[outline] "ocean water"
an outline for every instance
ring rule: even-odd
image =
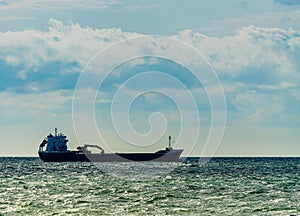
[[[43,163],[39,158],[0,158],[0,215],[300,215],[300,158],[214,158],[205,164],[194,161],[183,163],[106,163],[102,164],[84,163]]]

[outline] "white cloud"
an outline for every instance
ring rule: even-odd
[[[248,120],[255,123],[266,123],[277,124],[286,119],[283,119],[285,108],[283,101],[281,96],[275,95],[267,95],[256,93],[249,92],[247,93],[241,93],[237,95],[233,102],[236,106],[240,112],[240,120]]]
[[[102,29],[82,28],[77,24],[64,25],[62,22],[54,19],[49,19],[49,31],[45,32],[34,30],[29,30],[18,32],[4,32],[0,33],[0,58],[4,59],[9,64],[12,66],[20,65],[31,70],[36,70],[39,66],[47,63],[56,61],[63,62],[77,62],[80,66],[84,66],[93,55],[105,47],[114,42],[136,35],[135,33],[130,33],[124,32],[120,29]]]
[[[8,124],[18,122],[18,124],[22,124],[26,123],[30,120],[40,121],[45,119],[52,122],[51,118],[57,120],[61,118],[64,118],[71,113],[72,91],[64,91],[57,90],[57,91],[41,93],[39,94],[20,94],[8,92],[0,92],[1,109],[0,107],[1,115],[1,122],[5,122]]]
[[[300,77],[297,68],[299,64],[295,59],[300,58],[299,51],[300,47],[299,43],[300,35],[300,31],[294,30],[293,29],[285,30],[274,28],[261,28],[253,26],[249,26],[241,29],[234,35],[220,38],[214,37],[204,37],[196,32],[189,30],[180,33],[177,37],[187,42],[192,45],[204,54],[217,71],[228,76],[237,77],[246,73],[252,73],[246,70],[250,68],[254,71],[257,70],[264,70],[265,73],[281,82],[284,81],[288,81],[297,83]]]
[[[6,21],[19,20],[23,20],[21,21],[26,20],[31,20],[35,19],[34,17],[30,16],[3,16],[5,17],[0,17],[0,21]],[[0,8],[1,10],[1,5]]]
[[[160,7],[159,4],[153,4],[145,5],[144,3],[142,4],[135,4],[123,7],[125,8],[123,9],[130,10],[135,10],[133,11],[139,10],[143,10],[151,8],[158,8]]]
[[[286,29],[290,27],[297,28],[295,29],[300,29],[300,25],[299,21],[300,17],[300,10],[292,10],[290,11],[283,11],[285,12],[278,11],[274,12],[256,13],[243,13],[237,18],[230,18],[211,20],[207,25],[195,30],[197,31],[209,34],[210,35],[215,35],[222,36],[233,35],[233,33],[246,26],[252,25],[257,26],[264,28],[268,28],[269,27]]]
[[[117,0],[67,0],[63,1],[57,0],[12,0],[11,1],[7,1],[3,2],[0,6],[0,9],[49,9],[81,9],[91,9],[95,10],[104,9],[112,5],[118,4],[120,2]]]
[[[260,122],[269,121],[277,113],[283,113],[286,100],[294,96],[295,89],[299,89],[300,77],[299,69],[300,47],[300,31],[292,29],[286,30],[275,28],[264,28],[249,26],[239,30],[235,35],[223,37],[208,37],[198,32],[190,30],[183,31],[173,36],[191,45],[204,54],[217,71],[225,87],[226,94],[233,104],[244,116],[252,121]],[[119,28],[105,29],[96,29],[88,27],[82,27],[78,24],[66,24],[54,19],[49,19],[49,31],[28,30],[17,32],[0,32],[0,59],[4,60],[9,68],[20,68],[16,76],[22,80],[27,80],[31,73],[48,73],[40,69],[44,66],[54,63],[59,64],[74,62],[82,69],[92,56],[102,49],[116,42],[140,35],[136,33],[124,32]],[[27,89],[39,92],[38,80],[25,83]],[[138,54],[140,50],[136,46],[125,52]],[[132,67],[144,63],[140,58],[132,62]],[[280,95],[275,97],[276,91],[286,90],[284,97]],[[273,91],[270,97],[265,91]],[[70,73],[64,69],[60,73]],[[164,49],[164,47],[157,46],[156,49]],[[10,71],[1,71],[4,75]]]
[[[259,84],[258,89],[263,90],[272,90],[276,91],[277,90],[292,89],[297,86],[294,86],[296,85],[288,82],[287,82],[282,82],[277,85],[260,85]]]
[[[223,74],[231,76],[236,76],[244,73],[244,69],[248,67],[259,69],[265,67],[273,67],[274,71],[267,71],[276,76],[290,77],[293,80],[298,77],[295,65],[299,64],[293,58],[299,53],[300,45],[300,32],[292,29],[288,30],[284,30],[276,28],[261,28],[253,26],[249,26],[241,29],[233,36],[229,36],[220,38],[214,37],[208,37],[198,32],[190,30],[185,30],[174,36],[179,39],[190,44],[204,54],[213,66]],[[79,66],[84,66],[92,56],[102,49],[115,42],[140,35],[136,33],[123,32],[121,29],[114,28],[110,29],[95,29],[88,27],[82,27],[78,24],[66,24],[54,19],[49,19],[49,31],[43,32],[44,31],[29,30],[18,32],[0,32],[0,58],[4,59],[9,65],[14,66],[21,65],[31,69],[47,63],[56,61],[63,62],[77,62]],[[157,47],[157,49],[163,49],[163,47]]]

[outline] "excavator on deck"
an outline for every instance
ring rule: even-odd
[[[84,144],[84,146],[81,146],[77,147],[77,150],[84,153],[91,153],[90,149],[89,151],[88,148],[95,148],[99,149],[101,154],[104,154],[105,153],[104,149],[97,145],[89,144]]]

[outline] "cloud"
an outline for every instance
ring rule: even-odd
[[[151,4],[147,5],[143,4],[132,4],[134,5],[125,6],[124,9],[127,10],[134,10],[134,11],[138,10],[140,11],[151,8],[158,8],[160,7],[159,4]]]
[[[275,28],[263,28],[252,26],[241,28],[234,36],[221,37],[204,37],[200,34],[190,30],[186,30],[180,33],[177,37],[182,40],[187,42],[192,45],[204,54],[211,64],[226,78],[241,78],[244,76],[248,76],[246,81],[251,83],[251,79],[256,82],[253,77],[249,77],[252,73],[255,77],[260,76],[265,79],[269,78],[269,80],[264,80],[269,83],[282,81],[282,79],[294,82],[299,79],[299,75],[298,71],[299,63],[295,59],[299,58],[300,40],[300,32],[292,29],[286,30]]]
[[[65,119],[66,115],[70,117],[71,104],[72,100],[72,91],[62,90],[55,91],[42,93],[27,94],[8,92],[1,92],[0,95],[1,106],[0,110],[1,114],[0,118],[1,122],[5,122],[6,126],[17,124],[20,125],[25,124],[31,121],[37,121],[41,122],[43,121],[50,122],[61,121],[58,119]]]
[[[239,112],[240,118],[259,123],[271,122],[274,117],[279,115],[281,119],[292,119],[291,116],[300,114],[296,109],[291,110],[290,107],[299,103],[295,93],[299,89],[300,77],[300,32],[294,29],[266,28],[249,26],[239,29],[234,35],[222,37],[210,37],[193,30],[188,29],[172,36],[191,45],[203,54],[216,70],[221,80],[225,90],[229,111],[234,115]],[[141,35],[137,33],[125,32],[118,28],[104,29],[98,29],[87,27],[83,27],[76,23],[65,24],[55,19],[50,19],[48,31],[27,30],[16,32],[0,32],[0,92],[15,94],[28,94],[45,93],[60,90],[72,91],[80,74],[87,63],[96,53],[114,43],[122,40]],[[137,59],[127,64],[124,70],[119,70],[119,74],[108,78],[108,85],[114,84],[113,88],[107,90],[114,89],[142,67],[148,70],[157,70],[162,69],[169,70],[171,75],[182,81],[190,87],[194,85],[194,78],[185,76],[182,69],[177,68],[167,62],[162,63],[156,59]],[[135,46],[125,52],[138,54],[140,50]],[[98,99],[107,103],[111,98]],[[165,83],[160,80],[155,82],[161,86]],[[156,49],[164,49],[164,47],[157,46]],[[173,86],[164,86],[171,90]],[[138,85],[131,87],[138,90]]]
[[[237,108],[240,112],[239,114],[242,118],[245,117],[251,122],[258,123],[264,123],[268,122],[274,125],[279,124],[285,119],[282,119],[282,114],[285,108],[282,99],[279,95],[274,95],[262,94],[254,92],[246,92],[244,93],[239,93],[233,101]]]
[[[299,23],[300,15],[300,10],[293,10],[291,11],[283,11],[267,12],[259,14],[255,13],[246,13],[241,16],[237,18],[230,18],[218,19],[209,21],[207,25],[203,27],[196,29],[196,31],[206,34],[211,35],[215,35],[219,37],[231,35],[234,35],[234,33],[242,28],[250,25],[259,26],[263,28],[267,28],[272,27],[282,29],[287,29],[291,27],[298,29],[300,29],[300,21]]]
[[[63,88],[74,88],[77,79],[81,71],[85,65],[93,55],[105,47],[112,43],[128,37],[131,37],[137,34],[123,32],[119,29],[102,29],[82,28],[77,24],[73,24],[65,25],[59,21],[54,19],[49,19],[49,30],[45,32],[34,30],[28,30],[17,32],[0,32],[0,68],[1,86],[0,90],[23,91],[28,91],[29,88],[39,91]],[[28,87],[29,83],[31,87]]]
[[[300,31],[293,29],[265,28],[253,26],[249,26],[240,29],[235,35],[222,37],[206,37],[197,32],[190,30],[185,30],[175,37],[187,42],[203,53],[208,60],[216,70],[219,75],[225,90],[230,120],[229,125],[233,122],[244,122],[256,124],[280,125],[291,126],[299,125],[299,121],[293,117],[300,114],[299,110],[293,108],[299,106],[299,97],[295,97],[295,93],[300,87],[300,62],[296,59],[300,59]]]
[[[300,32],[292,29],[286,30],[275,28],[261,28],[253,26],[249,26],[239,30],[235,35],[224,37],[208,37],[198,32],[191,30],[186,30],[172,36],[188,43],[203,53],[210,63],[226,78],[243,78],[244,74],[259,76],[273,76],[273,79],[289,78],[292,82],[299,78],[297,73],[299,65],[298,61],[300,46]],[[95,29],[88,27],[82,27],[77,23],[66,24],[54,19],[49,19],[49,31],[28,30],[19,32],[4,32],[0,33],[1,38],[0,43],[0,59],[5,62],[7,67],[13,69],[18,67],[22,68],[23,78],[25,73],[38,73],[43,66],[45,71],[46,65],[57,64],[65,65],[60,73],[67,73],[68,66],[73,66],[69,68],[69,72],[81,70],[94,54],[113,43],[129,38],[140,35],[136,33],[123,32],[122,30],[117,28],[105,29]],[[270,84],[273,80],[268,80],[266,84]]]
[[[30,16],[3,16],[5,17],[0,17],[0,21],[6,21],[19,20],[23,21],[24,20],[33,20],[37,18]]]
[[[115,0],[89,0],[85,1],[81,0],[68,0],[64,1],[54,0],[47,0],[43,1],[39,0],[12,0],[10,1],[4,1],[0,2],[0,8],[7,9],[49,9],[47,10],[56,9],[87,9],[91,9],[95,10],[104,9],[108,7],[119,3],[119,1]]]

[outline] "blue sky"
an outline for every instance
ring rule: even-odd
[[[216,154],[221,155],[299,155],[300,103],[300,0],[272,0],[260,1],[256,0],[200,1],[195,0],[179,1],[139,1],[97,0],[80,1],[0,0],[0,114],[1,148],[0,155],[36,155],[36,150],[42,138],[56,126],[60,128],[69,136],[71,149],[78,145],[73,125],[72,106],[74,90],[81,73],[91,58],[101,50],[107,48],[114,43],[137,36],[150,35],[166,36],[180,40],[201,52],[214,69],[220,80],[225,94],[227,118],[224,136]],[[111,149],[115,151],[138,150],[133,146],[128,146],[116,135],[109,118],[114,92],[136,72],[164,72],[157,77],[157,73],[151,73],[154,77],[144,74],[144,82],[128,82],[124,89],[130,95],[138,95],[140,90],[146,88],[154,88],[162,93],[147,93],[135,99],[130,110],[131,125],[138,133],[145,133],[151,129],[148,119],[151,113],[161,112],[165,116],[155,115],[152,119],[153,126],[157,125],[159,130],[164,130],[163,117],[167,121],[166,134],[160,138],[158,143],[149,147],[150,151],[164,146],[168,133],[172,133],[175,138],[179,136],[180,126],[180,111],[174,102],[162,92],[175,94],[183,102],[189,97],[183,93],[188,90],[195,99],[200,117],[199,138],[191,154],[197,155],[201,153],[208,135],[212,113],[209,101],[202,84],[196,80],[187,68],[166,59],[139,58],[120,65],[107,78],[96,98],[96,123],[103,126],[104,137],[112,144]],[[98,142],[99,138],[91,134],[87,127],[83,141],[88,142]],[[176,80],[168,80],[168,75],[182,82],[183,86],[176,86]],[[192,148],[179,142],[178,147]],[[182,112],[188,113],[190,107],[186,106]],[[193,120],[194,114],[190,113],[189,119]]]

